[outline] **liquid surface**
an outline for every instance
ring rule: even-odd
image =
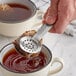
[[[9,10],[4,9],[6,10],[0,10],[0,21],[7,22],[17,22],[26,20],[31,17],[32,13],[32,12],[30,8],[26,6],[21,4],[11,3],[6,5],[10,6],[6,8]]]
[[[23,56],[16,52],[16,49],[12,48],[14,49],[12,49],[8,52],[6,54],[3,59],[3,64],[5,67],[7,69],[15,72],[24,73],[32,72],[38,70],[42,68],[46,65],[47,60],[46,56],[43,52],[39,52],[41,53],[36,57],[27,58]]]

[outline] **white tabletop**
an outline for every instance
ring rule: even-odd
[[[46,34],[48,35],[45,37],[45,43],[50,49],[51,50],[52,50],[54,58],[55,57],[59,57],[63,58],[64,62],[64,67],[62,71],[57,74],[53,75],[54,76],[76,76],[76,37],[71,37],[64,34],[60,35],[56,35],[52,34],[54,35],[50,34]]]

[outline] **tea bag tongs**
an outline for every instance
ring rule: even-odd
[[[33,53],[37,53],[41,51],[41,48],[42,46],[40,42],[41,38],[52,28],[52,25],[44,24],[39,28],[39,29],[36,34],[32,37],[28,36],[21,37],[19,41],[20,48],[22,49],[21,52],[22,54],[22,52]]]

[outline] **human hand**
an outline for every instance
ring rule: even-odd
[[[44,16],[43,23],[52,24],[53,24],[53,28],[49,31],[51,32],[56,33],[63,33],[67,26],[71,21],[76,19],[76,0],[51,0],[51,4]]]

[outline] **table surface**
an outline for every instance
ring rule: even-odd
[[[76,37],[71,37],[64,34],[61,35],[48,33],[44,36],[44,44],[49,48],[51,49],[49,50],[52,50],[54,58],[55,57],[59,57],[63,58],[65,65],[64,63],[64,67],[62,71],[58,73],[53,75],[54,76],[76,76]],[[6,37],[1,35],[0,36],[0,49],[5,45],[9,43],[15,39],[15,38]],[[44,10],[44,8],[39,8],[42,9]],[[44,5],[46,6],[49,4]],[[35,0],[37,1],[39,0]],[[48,1],[50,0],[46,0]],[[1,76],[1,72],[0,75]]]

